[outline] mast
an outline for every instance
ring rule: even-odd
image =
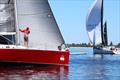
[[[103,28],[103,0],[102,0],[101,13],[101,35],[102,41],[102,45],[104,45],[104,41]]]
[[[20,42],[19,35],[20,37],[19,32],[18,19],[17,13],[18,14],[17,8],[17,4],[16,0],[13,0],[14,4],[14,8],[15,12],[14,11],[15,15],[15,22],[16,34],[16,38],[15,36],[16,40],[16,44],[20,44]]]

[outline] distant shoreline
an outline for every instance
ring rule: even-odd
[[[71,48],[94,48],[92,47],[94,46],[89,43],[85,43],[77,44],[73,43],[71,44],[67,44],[65,45],[69,48],[73,47]],[[119,43],[116,45],[115,46],[112,42],[107,46],[113,46],[117,48],[120,48],[120,43]]]
[[[70,46],[72,47],[68,47],[71,48],[93,48],[93,46]]]
[[[93,48],[93,46],[70,46],[67,48]],[[120,47],[118,47],[114,46],[119,49],[120,49]]]

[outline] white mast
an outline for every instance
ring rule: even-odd
[[[18,19],[18,13],[17,8],[17,4],[16,0],[13,0],[14,2],[15,16],[15,21],[16,33],[16,43],[17,45],[20,44],[20,36],[19,32]]]

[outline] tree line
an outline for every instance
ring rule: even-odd
[[[72,43],[70,44],[66,44],[67,47],[93,47],[93,45],[89,43]],[[110,43],[108,46],[114,46],[120,48],[120,43],[119,43],[115,45],[111,42]]]

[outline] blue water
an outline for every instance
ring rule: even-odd
[[[69,80],[120,80],[120,55],[104,55],[103,58],[99,55],[94,56],[93,57],[92,52],[93,54],[92,49],[88,48],[89,49],[85,48],[72,48],[70,49],[71,53],[71,54],[74,53],[74,55],[70,55],[70,59],[69,74]],[[79,55],[81,51],[87,54],[84,55]]]
[[[0,64],[0,80],[120,80],[120,55],[105,55],[102,57],[99,55],[97,55],[93,56],[92,51],[92,49],[88,48],[70,48],[71,55],[70,56],[69,66],[68,67],[60,66],[51,66],[29,65],[16,66],[10,65],[5,66],[2,64]]]

